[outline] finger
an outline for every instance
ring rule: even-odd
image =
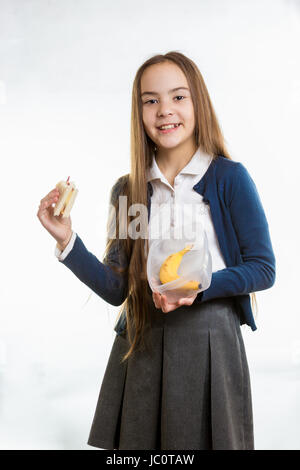
[[[55,194],[53,196],[49,197],[49,201],[48,199],[49,205],[51,205],[56,204],[59,198],[59,196]]]
[[[174,310],[178,308],[182,305],[180,302],[181,301],[175,301],[177,302],[173,303],[166,302],[166,311],[169,312]]]
[[[154,292],[153,294],[153,298],[156,308],[159,308],[157,309],[161,308],[160,295],[159,293]]]
[[[162,310],[164,313],[168,313],[170,311],[169,308],[166,296],[164,295],[162,295],[161,298]]]
[[[41,213],[45,213],[48,209],[50,205],[49,201],[46,200],[46,201],[41,202],[39,208],[39,212]]]
[[[59,197],[57,194],[58,193],[53,193],[43,198],[40,202],[40,208],[43,210],[47,209],[50,205],[57,202]]]
[[[164,296],[162,293],[160,298],[161,304],[161,309],[164,313],[165,312],[164,297]]]
[[[158,308],[157,304],[156,299],[155,293],[154,292],[152,296],[155,307]]]
[[[185,299],[181,298],[179,300],[174,303],[168,303],[167,305],[168,311],[171,311],[181,307],[183,305],[185,305]]]
[[[44,209],[48,207],[53,201],[54,200],[54,196],[48,196],[44,198],[40,201],[40,207]]]
[[[188,297],[186,298],[181,298],[180,301],[181,305],[191,305],[194,301],[195,297]]]
[[[158,307],[158,308],[162,308],[162,294],[158,293],[157,292],[156,296]]]

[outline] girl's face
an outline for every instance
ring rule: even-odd
[[[195,123],[194,108],[187,80],[183,72],[176,64],[166,62],[149,66],[143,73],[141,79],[141,95],[143,114],[143,122],[146,133],[156,145],[157,149],[162,149],[169,150],[177,148],[194,151],[195,147],[195,140],[194,133]],[[158,128],[165,124],[179,124],[179,126],[174,128],[162,130]]]

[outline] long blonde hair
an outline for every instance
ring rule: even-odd
[[[151,166],[153,153],[155,149],[155,144],[148,136],[145,131],[142,118],[141,85],[141,77],[146,68],[152,65],[169,61],[176,64],[185,74],[191,93],[195,114],[195,141],[198,148],[215,158],[220,154],[227,158],[232,159],[227,150],[222,133],[203,78],[196,64],[190,59],[178,51],[172,51],[163,55],[159,54],[148,59],[138,69],[133,83],[132,96],[131,127],[131,166],[130,173],[121,177],[117,182],[117,191],[113,188],[111,195],[111,202],[115,208],[116,233],[119,234],[119,195],[127,196],[128,206],[138,203],[147,206],[147,189],[146,170]],[[146,268],[145,247],[148,253],[148,239],[139,238],[135,240],[128,236],[123,239],[108,237],[104,254],[107,263],[110,251],[119,251],[128,262],[126,266],[112,266],[112,268],[128,277],[128,296],[121,306],[118,318],[125,307],[126,310],[127,329],[130,348],[124,356],[123,361],[129,358],[134,351],[145,344],[145,328],[150,318],[146,300],[149,296]],[[251,300],[252,310],[254,301],[257,309],[255,293],[251,293]],[[127,219],[123,221],[128,227],[133,217],[126,215]]]

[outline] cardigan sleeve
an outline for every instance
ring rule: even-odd
[[[128,281],[126,273],[119,273],[112,269],[112,265],[127,268],[127,258],[121,249],[120,239],[116,239],[102,263],[93,253],[89,252],[77,233],[73,248],[65,258],[59,261],[71,270],[75,275],[81,281],[107,302],[115,306],[121,305],[127,297]],[[110,200],[110,207],[116,196],[115,193],[116,185],[112,188]],[[107,229],[111,222],[112,213],[110,208]]]
[[[236,176],[233,180],[232,197],[229,209],[232,222],[237,238],[239,244],[242,262],[235,266],[225,268],[216,272],[212,273],[211,285],[208,288],[197,295],[196,302],[203,302],[215,298],[242,295],[271,288],[275,281],[275,258],[271,242],[268,224],[255,184],[249,173],[242,163],[237,162],[236,171]]]

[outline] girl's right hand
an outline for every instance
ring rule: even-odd
[[[66,247],[72,235],[72,225],[70,217],[63,218],[62,215],[58,216],[53,216],[54,208],[52,204],[57,202],[59,197],[59,192],[57,188],[55,188],[47,194],[40,202],[39,209],[37,213],[37,216],[43,226],[53,237],[57,242],[62,251]]]

